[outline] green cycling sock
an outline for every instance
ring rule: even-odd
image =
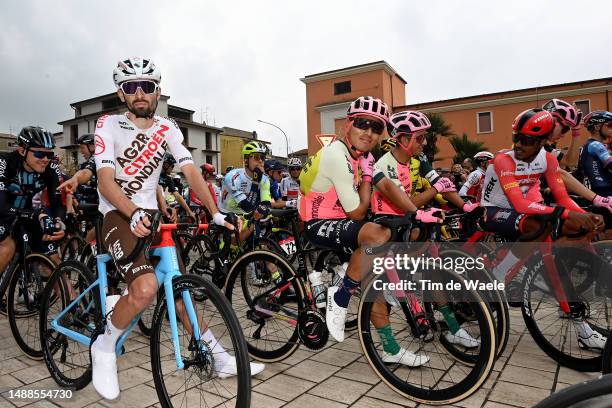
[[[450,308],[448,304],[443,306],[439,307],[439,311],[442,313],[451,333],[454,334],[460,329],[459,325],[453,312]]]
[[[387,353],[391,355],[396,355],[401,349],[394,336],[392,332],[391,324],[389,324],[381,328],[377,328],[377,332],[378,332],[382,342],[383,346],[383,350]]]

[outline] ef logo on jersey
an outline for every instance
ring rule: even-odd
[[[95,137],[95,148],[94,155],[98,155],[103,153],[105,150],[105,144],[103,140],[100,136],[96,134]]]

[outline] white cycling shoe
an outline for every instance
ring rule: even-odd
[[[382,361],[387,364],[400,364],[405,365],[411,367],[417,367],[421,366],[425,364],[430,360],[428,356],[420,354],[416,354],[409,351],[403,348],[402,347],[397,354],[393,355],[387,353],[383,351]]]
[[[92,372],[92,382],[95,389],[102,397],[108,400],[114,400],[119,396],[120,392],[118,381],[116,358],[115,352],[110,353],[102,351],[96,347],[95,348],[95,341],[91,348]]]
[[[453,344],[462,346],[469,349],[474,348],[480,346],[480,341],[473,338],[465,329],[461,328],[454,334],[449,332],[445,334],[446,340]]]
[[[232,356],[227,359],[225,363],[219,367],[215,367],[217,374],[219,378],[224,379],[237,375],[237,368],[236,361],[235,357]],[[265,365],[261,363],[255,362],[250,362],[251,377],[260,373],[265,369]]]
[[[607,338],[598,332],[593,330],[588,337],[582,337],[578,334],[578,342],[580,347],[584,349],[594,349],[603,350],[606,344]]]
[[[334,300],[334,294],[337,292],[339,288],[335,286],[329,286],[327,293],[326,325],[333,338],[338,342],[344,342],[344,331],[347,312],[347,308],[340,307]]]

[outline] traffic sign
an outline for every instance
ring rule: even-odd
[[[323,148],[324,147],[332,143],[336,138],[336,134],[319,134],[315,136]]]

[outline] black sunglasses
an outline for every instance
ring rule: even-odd
[[[158,84],[153,81],[144,80],[140,81],[131,81],[123,82],[120,86],[125,95],[135,95],[139,87],[145,94],[150,94],[154,93],[157,89]]]
[[[353,119],[353,126],[361,130],[365,131],[371,128],[373,132],[380,135],[384,132],[385,126],[382,122],[361,117],[357,117]]]
[[[513,137],[513,143],[521,143],[521,145],[526,146],[532,146],[536,144],[543,139],[536,137],[520,134],[514,134]]]
[[[50,160],[51,160],[54,158],[55,154],[54,152],[40,151],[31,151],[33,155],[36,159],[41,159],[46,158]]]

